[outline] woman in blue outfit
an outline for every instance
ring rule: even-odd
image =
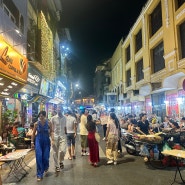
[[[39,118],[39,122],[38,120],[35,124],[34,122],[34,126],[31,143],[33,149],[34,145],[34,139],[35,141],[35,153],[36,157],[37,175],[37,180],[40,181],[43,177],[44,172],[47,172],[49,167],[50,148],[51,144],[50,140],[50,136],[53,137],[53,131],[51,123],[46,117],[46,113],[45,111],[41,111],[38,116]]]

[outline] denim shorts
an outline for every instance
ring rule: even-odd
[[[75,145],[75,136],[74,138],[75,133],[68,133],[67,136],[67,146],[71,146],[72,145],[70,144]]]

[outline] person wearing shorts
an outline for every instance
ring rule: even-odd
[[[76,128],[77,121],[76,118],[72,116],[72,112],[71,111],[67,111],[66,116],[66,126],[65,130],[67,137],[67,143],[69,156],[68,159],[71,160],[76,158],[75,155],[75,146],[76,130],[77,126]]]

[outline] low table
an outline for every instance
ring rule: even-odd
[[[176,164],[176,169],[175,173],[174,180],[171,185],[174,184],[175,180],[176,180],[177,172],[179,172],[180,177],[183,183],[185,183],[185,181],[182,177],[181,170],[180,172],[179,160],[177,159],[181,158],[185,159],[185,151],[181,150],[174,149],[172,150],[165,150],[162,152],[160,152],[164,155],[171,156],[175,157],[176,162],[177,166]]]
[[[6,162],[9,166],[10,169],[8,173],[7,178],[11,176],[14,176],[19,182],[27,173],[28,175],[27,169],[26,171],[25,167],[32,168],[30,167],[25,163],[24,159],[25,157],[31,149],[23,149],[21,150],[17,150],[13,152],[6,154],[8,155],[2,156],[0,158],[0,162]]]

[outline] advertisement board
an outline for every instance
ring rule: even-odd
[[[27,84],[28,84],[35,87],[35,88],[39,89],[40,87],[42,77],[40,73],[39,75],[39,72],[35,69],[33,67],[29,66],[28,69],[28,73]]]
[[[49,82],[47,96],[50,98],[54,98],[55,92],[55,85],[51,82]]]
[[[65,87],[59,80],[57,83],[55,94],[55,97],[62,99],[64,99],[65,93],[66,88]]]
[[[0,36],[0,72],[6,75],[22,82],[26,82],[27,80],[28,65],[28,61],[24,56],[20,54],[11,46]]]
[[[39,93],[40,95],[47,96],[48,92],[49,82],[46,78],[42,77],[40,88]]]

